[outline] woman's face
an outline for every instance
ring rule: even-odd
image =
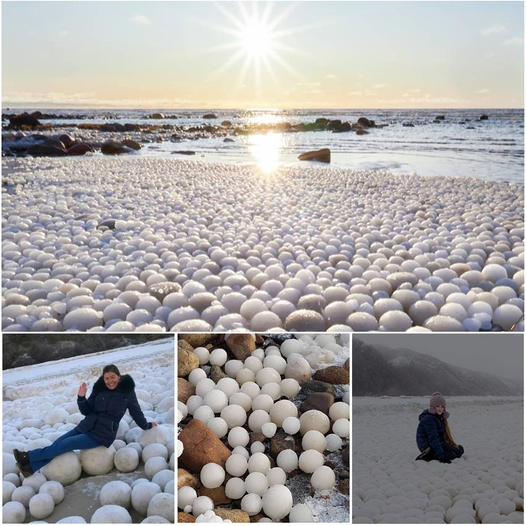
[[[441,415],[445,412],[445,407],[441,405],[437,406],[436,405],[435,410],[436,414]]]
[[[107,388],[111,390],[115,389],[117,387],[120,377],[116,374],[113,372],[108,372],[103,375],[104,382]]]

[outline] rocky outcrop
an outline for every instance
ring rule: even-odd
[[[325,148],[319,150],[306,152],[298,156],[299,160],[324,162],[325,163],[330,163],[331,157],[331,152],[329,148]]]

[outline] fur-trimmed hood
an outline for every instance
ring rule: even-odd
[[[123,392],[121,393],[127,394],[135,389],[135,384],[133,379],[130,375],[126,374],[121,376],[118,385],[114,391]],[[93,393],[97,393],[105,390],[112,391],[106,387],[102,374],[97,380],[93,387]]]

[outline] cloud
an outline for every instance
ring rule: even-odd
[[[372,86],[373,89],[380,89],[384,88],[388,86],[387,84],[379,83]]]
[[[523,45],[523,38],[517,37],[513,37],[511,38],[506,40],[501,44],[505,46]]]
[[[507,28],[505,26],[501,25],[493,25],[482,30],[481,33],[486,36],[507,32]]]
[[[140,25],[147,25],[151,24],[151,22],[146,16],[139,14],[136,15],[130,18],[130,21]]]
[[[484,89],[481,89],[475,92],[478,94],[486,94],[490,93],[490,90],[486,88],[482,88]]]

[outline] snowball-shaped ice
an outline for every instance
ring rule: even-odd
[[[320,411],[316,410],[309,410],[302,414],[300,418],[300,431],[302,435],[311,430],[316,430],[320,432],[325,435],[328,431],[330,427],[330,423],[329,418],[325,414]]]
[[[295,451],[291,449],[287,449],[281,451],[276,458],[276,462],[279,467],[283,469],[287,474],[294,470],[298,467],[298,459],[297,455]]]
[[[47,424],[52,426],[58,423],[64,423],[69,414],[64,408],[58,407],[46,413],[44,417],[44,422]]]
[[[285,372],[285,378],[293,378],[301,385],[310,380],[312,372],[311,367],[307,360],[300,355],[295,353],[293,353],[288,356],[287,360],[287,364]]]
[[[311,483],[312,487],[316,490],[324,491],[329,490],[334,486],[335,482],[335,476],[334,472],[330,467],[326,466],[319,466],[313,473],[311,477]]]
[[[250,415],[248,419],[248,425],[251,431],[259,433],[261,432],[261,426],[266,423],[270,421],[270,417],[267,411],[260,409],[255,409]]]
[[[261,511],[262,505],[262,500],[260,496],[256,494],[252,493],[248,493],[242,498],[241,503],[241,509],[246,512],[250,517],[257,514]]]
[[[50,494],[46,493],[40,493],[35,495],[30,499],[29,504],[29,510],[32,516],[37,519],[42,519],[50,515],[53,511],[55,507],[55,503],[53,498]]]
[[[57,525],[58,523],[71,524],[82,523],[86,523],[85,519],[83,517],[79,516],[69,516],[64,518],[57,521]]]
[[[26,516],[26,509],[22,503],[15,501],[11,501],[3,505],[2,512],[2,522],[5,524],[9,524],[24,523]]]
[[[152,497],[157,494],[161,492],[159,485],[152,482],[142,482],[133,486],[131,496],[131,503],[133,508],[139,513],[143,515],[147,514],[148,505]]]
[[[131,517],[127,510],[123,507],[116,505],[104,505],[96,510],[90,519],[90,523],[131,523],[132,521]]]
[[[45,476],[41,473],[37,472],[32,475],[28,477],[23,480],[22,485],[26,486],[27,485],[32,487],[35,491],[36,492],[38,492],[40,488],[47,480]]]
[[[215,417],[211,419],[206,423],[208,428],[218,436],[218,438],[223,438],[227,434],[228,430],[228,425],[225,420],[219,417]]]
[[[102,506],[110,504],[121,506],[128,509],[130,505],[132,488],[124,482],[119,480],[115,480],[105,484],[100,491],[99,499]]]
[[[18,469],[16,465],[16,460],[15,460],[13,455],[9,453],[4,452],[3,455],[3,475],[5,475],[9,473],[18,473]]]
[[[247,430],[242,427],[238,426],[237,427],[233,427],[230,431],[228,435],[228,442],[231,447],[234,448],[238,446],[246,446],[249,442],[249,435]]]
[[[154,457],[161,457],[167,460],[168,456],[168,450],[166,446],[162,444],[154,443],[146,445],[144,448],[141,455],[143,462],[146,462],[149,458]]]
[[[306,473],[312,473],[319,467],[323,465],[325,460],[323,454],[318,451],[314,449],[310,449],[302,452],[299,458],[298,464],[301,470]]]
[[[249,493],[253,493],[257,494],[261,496],[265,493],[268,487],[268,481],[266,475],[260,472],[253,472],[248,475],[245,480],[246,492]]]
[[[200,479],[203,486],[207,488],[216,488],[220,486],[223,482],[225,478],[225,470],[219,465],[215,463],[206,463],[202,468],[200,474]]]
[[[226,394],[228,398],[239,391],[239,385],[234,378],[221,378],[216,385],[216,389],[220,390]]]
[[[310,508],[305,504],[296,504],[291,510],[289,514],[289,522],[298,522],[309,523],[314,522]]]
[[[214,412],[209,406],[205,405],[202,405],[196,409],[193,414],[194,418],[200,420],[206,425],[208,421],[214,418]]]
[[[103,446],[98,447],[84,450],[82,450],[80,454],[80,460],[83,471],[89,475],[102,475],[107,473],[112,469],[114,464],[113,459],[116,452],[112,445],[107,448]]]
[[[171,438],[170,430],[166,426],[158,425],[142,432],[139,438],[139,443],[143,448],[149,444],[156,443],[160,443],[167,446]]]
[[[132,447],[127,446],[120,449],[116,452],[114,458],[114,462],[115,468],[121,472],[129,472],[134,471],[137,467],[139,463],[139,455],[136,449]]]
[[[248,465],[247,459],[243,455],[239,454],[232,454],[226,461],[225,467],[227,472],[231,475],[238,477],[242,476],[246,472]]]
[[[248,463],[248,470],[250,473],[255,472],[260,472],[266,474],[270,469],[270,460],[264,453],[258,452],[250,456]]]
[[[341,437],[335,434],[329,434],[325,437],[326,439],[326,449],[331,452],[332,452],[336,451],[342,447],[342,441]]]
[[[313,449],[318,451],[321,453],[325,450],[326,446],[326,438],[322,432],[315,430],[311,430],[306,432],[303,436],[302,441],[302,448],[305,450]]]
[[[274,521],[279,521],[288,515],[291,511],[293,502],[292,495],[289,489],[283,485],[277,484],[269,488],[263,497],[262,501],[264,513]]]
[[[272,438],[275,434],[277,430],[277,425],[271,422],[265,422],[261,427],[261,431],[265,437],[270,438]],[[299,420],[298,423],[299,425]]]
[[[267,475],[268,485],[269,487],[276,484],[285,484],[286,480],[286,473],[282,468],[278,467],[273,467],[275,468],[270,469]]]
[[[343,438],[345,438],[349,437],[350,430],[350,426],[349,421],[347,418],[338,418],[334,423],[332,427],[333,432],[339,436]]]
[[[281,391],[281,395],[286,397],[290,399],[295,397],[300,391],[300,386],[297,380],[293,378],[286,378],[281,381],[280,385]]]
[[[277,402],[275,402],[270,411],[270,420],[278,426],[282,426],[283,421],[288,417],[297,417],[298,413],[297,408],[295,404],[289,400],[280,400]]]
[[[169,483],[174,481],[174,471],[171,469],[165,469],[158,472],[153,476],[152,481],[160,486],[162,491],[169,492],[167,488],[168,488]]]
[[[164,457],[151,457],[144,463],[144,471],[147,477],[150,479],[158,472],[168,468],[168,465]]]
[[[227,481],[225,488],[225,493],[228,498],[236,500],[242,498],[246,492],[246,488],[245,483],[242,479],[237,477],[233,477]]]
[[[333,422],[341,418],[349,418],[350,414],[350,409],[349,404],[342,402],[333,403],[329,409],[329,417]]]
[[[178,491],[178,507],[183,510],[186,506],[191,505],[193,501],[197,498],[197,494],[194,488],[187,486],[182,486]]]
[[[3,504],[11,500],[11,497],[16,487],[13,483],[4,480],[3,483]]]
[[[282,427],[285,432],[290,435],[293,435],[297,433],[300,429],[300,421],[297,417],[293,416],[289,416],[284,419],[282,423]]]
[[[192,514],[196,517],[204,513],[209,510],[214,510],[214,504],[211,498],[206,496],[200,496],[195,499],[192,504]]]
[[[39,488],[39,493],[47,493],[52,496],[55,505],[59,504],[64,498],[64,488],[60,482],[56,481],[47,481]]]
[[[211,365],[214,365],[223,366],[228,358],[227,353],[224,349],[218,348],[214,350],[210,353],[210,355],[209,360]]]
[[[235,427],[242,426],[245,424],[247,418],[246,411],[241,406],[237,405],[228,405],[221,410],[220,417],[224,419],[227,423],[230,429]]]
[[[166,493],[161,492],[153,496],[148,505],[147,511],[147,515],[150,516],[155,515],[163,517],[169,521],[174,523],[174,499],[172,494]]]
[[[14,490],[11,496],[11,500],[22,503],[25,507],[29,507],[29,501],[36,493],[34,489],[30,486],[20,486]]]
[[[281,383],[281,377],[279,373],[275,369],[268,367],[264,367],[257,372],[255,378],[257,384],[261,387],[267,383]]]

